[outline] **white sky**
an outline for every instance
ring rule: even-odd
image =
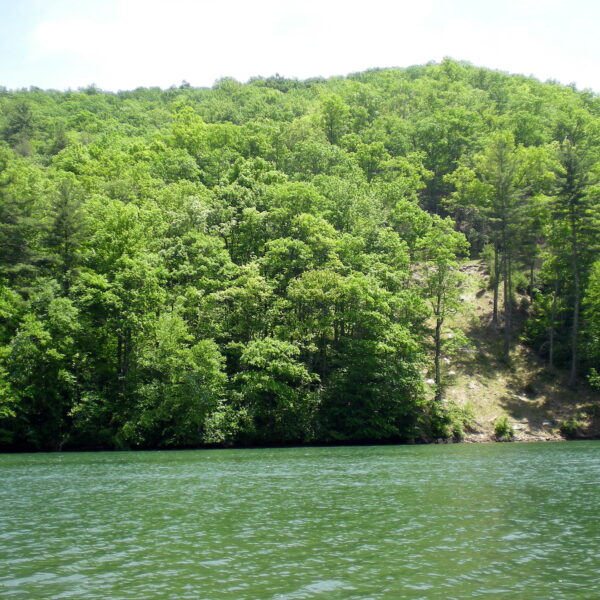
[[[446,56],[491,68],[570,83],[600,92],[600,45],[597,38],[600,25],[600,1],[583,0],[361,0],[149,0],[0,0],[0,86],[11,88],[34,86],[59,89],[83,87],[93,83],[108,90],[131,89],[140,86],[170,87],[185,80],[196,86],[211,86],[219,77],[230,76],[244,82],[251,76],[277,74],[299,78],[345,74],[374,67],[405,66],[440,60]]]

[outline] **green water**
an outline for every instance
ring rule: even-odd
[[[192,599],[199,600],[391,599],[592,599],[600,597],[600,442],[571,443],[380,447],[357,447],[155,452],[0,455],[0,597],[19,599]]]

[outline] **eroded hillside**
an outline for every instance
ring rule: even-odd
[[[471,411],[473,415],[472,427],[465,437],[466,441],[485,441],[494,439],[494,423],[505,414],[514,430],[514,439],[518,441],[536,441],[583,437],[597,437],[600,433],[600,395],[582,382],[575,389],[567,386],[567,372],[548,368],[547,363],[521,341],[514,340],[508,365],[501,359],[502,323],[496,327],[492,322],[493,296],[488,284],[489,280],[485,266],[481,261],[470,261],[461,268],[467,276],[462,297],[462,307],[452,319],[454,325],[463,328],[470,341],[471,346],[460,351],[452,361],[446,363],[449,384],[445,394],[446,400]],[[520,313],[520,326],[526,316]]]

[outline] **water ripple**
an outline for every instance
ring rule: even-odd
[[[600,587],[600,515],[597,510],[600,475],[600,445],[597,441],[563,444],[424,446],[125,453],[0,455],[0,597],[18,600],[129,600],[314,600],[463,600],[469,598],[537,600],[592,600]]]

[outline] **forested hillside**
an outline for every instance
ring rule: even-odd
[[[79,91],[0,90],[0,449],[118,448],[360,441],[406,441],[461,437],[468,415],[444,396],[452,357],[473,347],[455,314],[468,276],[460,262],[476,258],[487,264],[493,308],[488,329],[500,339],[498,359],[510,366],[515,341],[524,342],[546,363],[549,375],[563,372],[570,387],[600,387],[600,101],[596,94],[445,60],[442,64],[372,71],[326,80],[253,79],[245,85],[225,78],[210,88],[141,89],[113,94],[90,87]]]

